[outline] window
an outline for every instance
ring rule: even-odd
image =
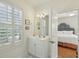
[[[14,27],[15,31],[14,29],[15,32],[14,33],[15,41],[17,41],[21,39],[21,35],[22,27],[22,11],[15,8],[14,9],[14,24],[15,26]]]
[[[16,41],[20,40],[21,39],[22,25],[22,13],[21,9],[12,7],[13,6],[6,5],[2,3],[0,3],[0,44],[5,43],[7,43],[11,41],[12,40],[13,42],[13,40]],[[16,40],[14,40],[14,39],[15,39]]]

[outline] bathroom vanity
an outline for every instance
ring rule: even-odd
[[[49,44],[49,37],[48,36],[44,37],[40,36],[41,37],[37,36],[31,36],[29,39],[29,40],[28,53],[35,57],[40,58],[44,58],[48,57],[48,56],[49,50],[48,52]]]

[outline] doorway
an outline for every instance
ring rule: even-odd
[[[58,46],[58,58],[77,58],[78,56],[78,11],[76,10],[71,10],[73,11],[68,11],[56,14],[54,17],[55,21],[56,19],[58,23],[57,28],[57,32]]]

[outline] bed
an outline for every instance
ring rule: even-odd
[[[58,41],[61,42],[67,43],[76,44],[77,46],[78,42],[78,36],[74,34],[69,34],[61,33],[63,34],[58,34]],[[62,30],[62,32],[63,32],[63,31]],[[69,31],[68,30],[68,32],[69,32]]]
[[[70,27],[69,25],[65,23],[62,23],[58,25],[58,33],[57,31],[58,35],[58,43],[59,41],[58,45],[61,46],[74,49],[77,49],[78,41],[78,37],[75,33],[75,29]]]

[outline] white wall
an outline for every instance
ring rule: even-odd
[[[23,16],[24,20],[23,18],[23,36],[21,37],[23,37],[22,41],[15,44],[13,43],[14,44],[4,45],[0,46],[0,57],[4,58],[2,57],[6,57],[10,58],[8,57],[12,58],[15,57],[13,58],[20,57],[26,57],[27,51],[27,37],[29,32],[29,34],[33,33],[34,28],[35,27],[31,26],[31,30],[27,31],[24,30],[25,24],[24,26],[24,22],[25,18],[29,18],[31,21],[31,25],[33,25],[33,19],[34,21],[33,17],[34,19],[33,13],[34,15],[33,10],[33,8],[27,5],[26,1],[24,0],[0,0],[0,2],[7,2],[13,6],[15,6],[19,7],[23,9],[23,14],[24,12]]]
[[[66,17],[58,19],[58,24],[65,23],[69,25],[70,27],[75,29],[75,34],[78,34],[78,19],[77,14],[76,16],[68,17]]]

